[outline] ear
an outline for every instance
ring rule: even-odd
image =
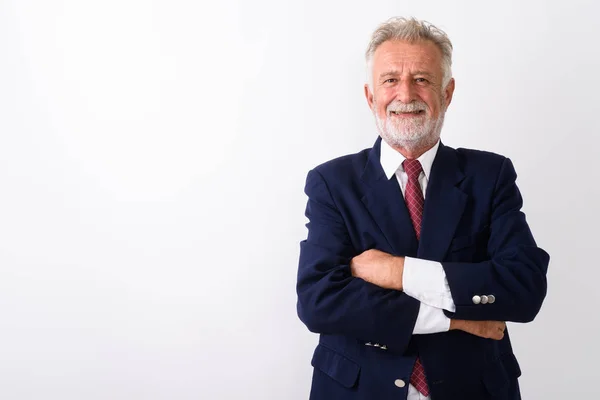
[[[365,84],[364,87],[364,91],[366,99],[368,103],[370,109],[373,110],[373,94],[370,89],[368,84]]]
[[[455,89],[455,80],[456,79],[452,78],[451,79],[444,90],[444,96],[446,107],[447,109],[450,104],[452,100],[454,91]]]

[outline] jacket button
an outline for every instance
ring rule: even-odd
[[[482,295],[481,298],[481,304],[487,304],[489,299],[488,300],[488,296],[484,295]]]
[[[472,297],[472,302],[475,304],[480,304],[481,300],[481,297],[477,295],[476,295]]]
[[[394,382],[397,387],[401,388],[405,387],[406,383],[401,379],[396,379],[395,382]]]
[[[495,301],[495,296],[493,295],[488,295],[488,304],[493,304]]]

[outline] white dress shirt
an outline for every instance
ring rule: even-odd
[[[444,315],[443,309],[455,312],[455,306],[442,265],[438,262],[409,257],[405,257],[403,276],[403,291],[408,295],[420,301],[420,306],[416,322],[414,327],[413,334],[428,334],[448,331],[450,324],[450,319]],[[381,148],[380,161],[386,177],[390,179],[395,175],[404,197],[408,177],[401,164],[406,158],[383,140],[381,140]],[[423,170],[418,179],[425,199],[427,186],[431,170],[440,142],[438,141],[434,146],[418,158]],[[413,386],[409,384],[408,396],[407,400],[429,400],[430,398],[422,395]]]

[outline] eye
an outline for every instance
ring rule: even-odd
[[[397,79],[393,78],[388,78],[390,79],[386,79],[383,83],[385,84],[398,82],[397,81]]]
[[[427,79],[423,78],[416,78],[415,81],[417,83],[426,83],[428,82]]]

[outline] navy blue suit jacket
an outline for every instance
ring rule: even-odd
[[[473,150],[451,148],[440,144],[430,175],[425,200],[420,242],[416,237],[402,194],[395,176],[388,180],[380,164],[381,137],[372,148],[327,162],[309,171],[306,181],[308,236],[301,244],[297,286],[297,314],[310,331],[321,334],[312,361],[314,368],[311,395],[312,400],[406,399],[408,384],[400,388],[394,383],[399,379],[408,382],[417,353],[424,365],[433,400],[449,400],[520,399],[517,378],[522,373],[512,351],[508,331],[501,341],[481,338],[458,330],[428,335],[412,335],[420,303],[401,291],[385,289],[351,276],[349,260],[369,249],[377,249],[398,256],[409,256],[442,262],[456,307],[455,313],[446,312],[448,316],[458,319],[529,322],[537,315],[546,294],[546,275],[549,255],[537,246],[521,211],[522,199],[515,182],[516,173],[510,160],[497,154]],[[494,294],[494,304],[473,304],[472,296]],[[367,342],[384,344],[385,348],[365,345]]]

